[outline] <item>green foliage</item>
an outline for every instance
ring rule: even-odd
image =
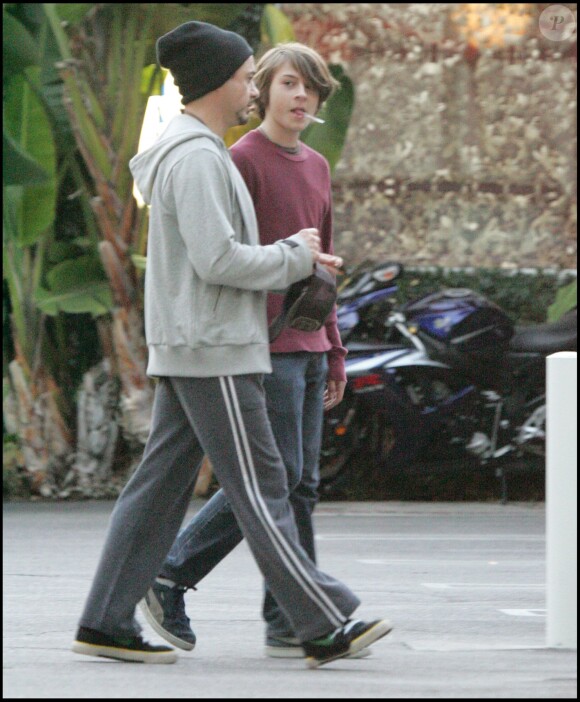
[[[206,22],[223,27],[230,25],[237,18],[247,9],[248,3],[195,3],[181,4],[165,3],[160,6],[163,14],[170,25],[166,32],[183,22],[194,20]]]
[[[4,130],[3,135],[3,184],[8,186],[37,184],[46,182],[49,178],[47,171],[8,134]]]
[[[245,3],[118,3],[120,14],[127,18],[131,14],[143,16],[151,12],[152,16],[151,29],[145,39],[146,44],[145,65],[156,64],[155,45],[156,39],[181,24],[192,20],[208,22],[224,28],[230,28],[248,12],[249,5]],[[101,13],[106,6],[96,5]],[[143,22],[141,17],[138,22]],[[110,47],[114,50],[115,46]]]
[[[137,269],[141,270],[145,270],[146,269],[146,265],[147,257],[142,255],[136,254],[132,254],[131,258],[133,263]]]
[[[43,328],[41,313],[35,309],[31,301],[43,267],[44,248],[52,233],[58,187],[56,145],[49,117],[38,93],[40,69],[36,62],[42,55],[42,44],[32,32],[36,24],[32,21],[26,26],[8,11],[4,6],[3,19],[13,32],[6,39],[3,49],[4,64],[8,63],[13,71],[5,77],[3,97],[3,140],[10,150],[4,156],[3,193],[4,197],[3,220],[3,276],[10,298],[11,329],[16,338],[15,345],[31,367]],[[6,362],[9,351],[14,347],[3,340],[3,354]],[[24,12],[21,3],[13,6],[15,12]],[[23,52],[13,45],[19,41],[23,41]],[[26,36],[31,37],[35,43],[33,52]]]
[[[575,279],[567,285],[558,289],[554,303],[548,308],[548,321],[552,322],[557,320],[567,312],[577,306],[577,280]]]
[[[110,291],[103,290],[104,274],[97,257],[95,236],[88,247],[94,264],[90,267],[81,262],[82,286],[76,291],[69,278],[55,283],[62,268],[53,273],[48,270],[52,262],[62,263],[64,254],[74,260],[79,254],[79,247],[55,241],[56,235],[82,240],[82,235],[91,232],[92,216],[87,203],[84,212],[89,214],[88,220],[82,216],[64,226],[56,226],[57,213],[68,200],[68,193],[77,191],[76,210],[82,200],[87,201],[82,175],[76,160],[77,148],[63,102],[63,84],[54,64],[70,53],[67,41],[59,43],[51,28],[51,20],[61,33],[62,21],[71,22],[83,17],[94,5],[63,4],[65,16],[61,18],[56,14],[56,6],[37,3],[16,3],[3,6],[5,40],[3,50],[5,81],[3,100],[3,129],[4,239],[4,287],[8,294],[4,309],[6,333],[3,344],[4,365],[14,357],[16,346],[30,367],[61,377],[69,361],[70,331],[61,317],[46,321],[45,314],[54,314],[58,308],[93,314],[110,300]],[[81,291],[77,300],[55,301],[54,297]],[[44,300],[41,307],[36,304],[39,299]],[[89,326],[83,319],[83,330]],[[86,245],[80,252],[87,254]],[[59,247],[60,255],[53,258]]]
[[[454,270],[433,267],[428,269],[412,268],[406,269],[402,276],[396,282],[399,288],[397,295],[400,302],[411,300],[447,287],[459,287],[468,288],[483,294],[502,308],[516,324],[538,324],[546,321],[548,309],[556,297],[559,290],[574,277],[572,273],[568,276],[559,277],[548,271],[529,272],[482,268],[476,269]]]
[[[23,71],[27,66],[37,64],[40,58],[38,46],[33,37],[20,21],[13,16],[3,7],[3,76],[4,80],[9,77]]]
[[[237,16],[234,21],[227,25],[225,28],[241,35],[246,39],[255,52],[259,51],[261,47],[261,20],[265,7],[265,3],[253,3],[245,6],[244,11]]]
[[[340,83],[340,87],[335,92],[325,103],[318,116],[325,120],[324,124],[313,123],[303,132],[301,137],[302,141],[326,157],[329,163],[332,172],[340,158],[344,145],[354,105],[354,86],[351,80],[344,72],[340,65],[329,65],[332,74]]]
[[[50,121],[44,105],[33,90],[28,80],[21,74],[12,78],[5,91],[4,104],[5,133],[18,144],[20,150],[47,173],[47,178],[38,184],[32,173],[32,180],[25,181],[22,187],[8,193],[9,201],[16,209],[11,220],[16,227],[9,230],[11,237],[21,246],[33,244],[52,224],[55,213],[57,188],[56,169],[56,146]],[[11,181],[17,180],[23,181],[22,174],[17,170],[6,175]],[[13,163],[12,167],[18,170],[18,164]],[[38,76],[38,68],[34,72],[36,80]]]
[[[296,39],[292,24],[282,11],[272,4],[267,4],[264,9],[260,27],[262,44],[267,48],[273,47],[280,43],[294,42]]]
[[[35,296],[35,302],[42,311],[49,315],[54,316],[61,312],[76,314],[89,312],[93,317],[105,314],[112,308],[113,302],[111,290],[99,259],[93,255],[86,255],[78,258],[66,260],[53,267],[46,276],[47,288],[38,287]]]
[[[64,3],[55,5],[57,17],[64,23],[76,24],[83,20],[89,12],[91,10],[95,7],[95,3]]]

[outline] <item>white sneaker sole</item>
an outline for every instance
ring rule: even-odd
[[[278,658],[293,658],[295,659],[300,658],[302,659],[306,657],[304,649],[299,646],[290,646],[286,647],[280,646],[265,646],[265,653],[267,657]],[[353,654],[349,653],[344,657],[358,659],[366,657],[371,654],[371,650],[368,648],[362,648],[362,649]]]
[[[163,628],[149,608],[148,604],[145,598],[139,602],[139,607],[144,616],[155,632],[167,641],[178,648],[188,651],[192,650],[196,645],[185,641],[175,636]]]
[[[78,654],[100,657],[104,657],[127,662],[131,662],[151,664],[171,664],[176,662],[178,658],[177,654],[173,651],[163,652],[145,652],[128,649],[91,644],[83,642],[75,641],[72,647],[72,651]]]
[[[369,646],[392,631],[393,627],[392,623],[388,620],[384,619],[377,622],[374,626],[359,637],[351,642],[349,649],[349,655],[352,655]]]

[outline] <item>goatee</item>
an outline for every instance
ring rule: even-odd
[[[237,121],[238,122],[237,126],[242,126],[248,123],[249,119],[249,115],[247,111],[244,109],[245,110],[241,110],[236,113]]]

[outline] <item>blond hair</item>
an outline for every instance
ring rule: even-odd
[[[326,63],[316,51],[301,43],[293,42],[284,44],[280,44],[266,52],[258,61],[254,80],[260,92],[259,96],[255,102],[260,118],[264,119],[269,100],[270,87],[275,72],[285,61],[289,61],[300,74],[306,83],[316,90],[319,98],[318,109],[322,106],[340,84],[331,74]]]

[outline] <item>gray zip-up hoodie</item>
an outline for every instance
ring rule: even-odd
[[[249,192],[223,141],[200,121],[183,113],[173,119],[154,146],[131,159],[129,166],[145,202],[151,206],[145,281],[145,330],[149,352],[148,375],[154,376],[204,377],[271,372],[266,311],[266,291],[283,289],[312,273],[312,258],[306,243],[296,235],[289,237],[290,247],[279,241],[272,245],[260,246],[256,218]]]

